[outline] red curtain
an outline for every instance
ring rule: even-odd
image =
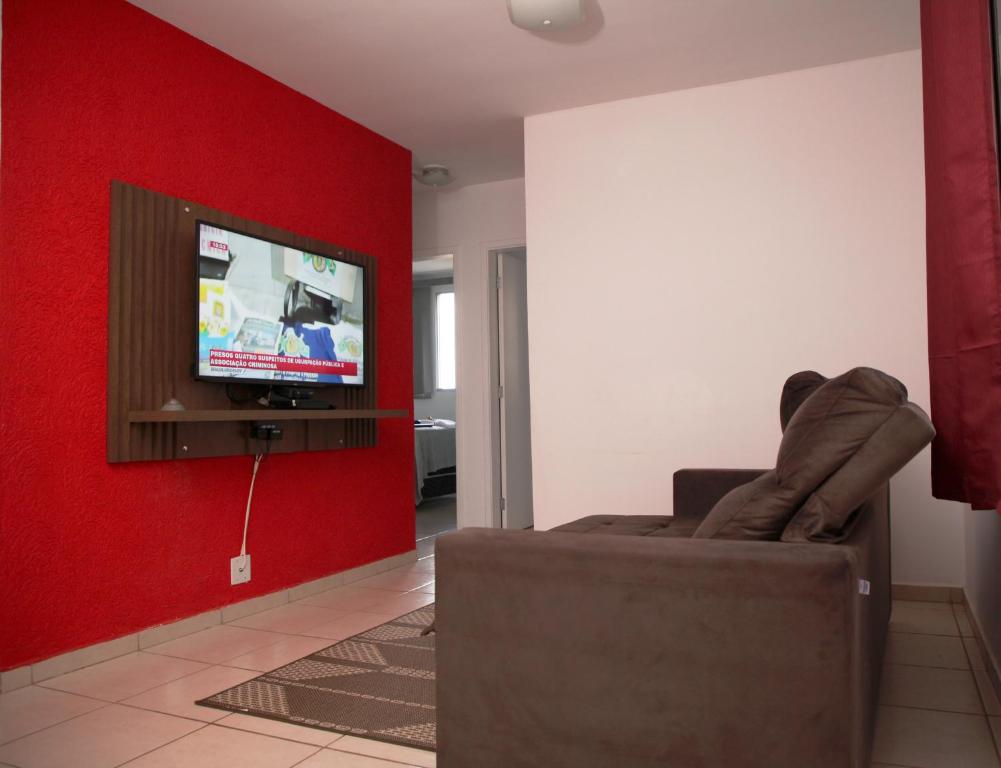
[[[967,502],[975,508],[1001,507],[1001,256],[1001,217],[995,120],[989,0],[921,0],[921,18],[927,211],[927,264],[931,401],[932,417],[938,433],[932,447],[933,492],[936,497]]]

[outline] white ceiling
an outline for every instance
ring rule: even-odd
[[[459,185],[523,176],[522,117],[554,110],[840,62],[920,47],[918,0],[584,0],[589,19],[579,28],[544,34],[525,31],[510,25],[504,0],[130,0],[137,5],[413,151],[416,164],[441,163],[450,167]]]

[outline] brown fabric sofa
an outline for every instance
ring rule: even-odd
[[[889,478],[935,435],[930,422],[899,381],[871,368],[856,368],[830,380],[814,372],[797,373],[786,382],[780,407],[783,436],[774,470],[681,470],[674,474],[674,516],[605,515],[586,517],[547,532],[466,529],[437,540],[438,768],[574,767],[579,768],[867,768],[890,609]]]
[[[839,545],[686,538],[720,497],[761,471],[682,470],[675,474],[675,517],[590,517],[549,532],[467,529],[439,538],[437,545],[438,768],[558,768],[665,768],[861,768],[867,766],[890,604],[888,491],[885,485],[869,499],[848,539]],[[860,581],[868,582],[868,595],[860,594]]]

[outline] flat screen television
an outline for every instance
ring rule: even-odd
[[[364,385],[365,357],[364,267],[254,236],[202,220],[197,221],[197,333],[195,378],[209,381],[290,386]]]

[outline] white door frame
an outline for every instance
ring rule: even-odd
[[[500,330],[498,326],[498,252],[518,248],[527,248],[524,238],[515,240],[497,241],[486,244],[486,254],[488,267],[489,319],[487,325],[489,337],[489,394],[488,401],[490,409],[489,422],[490,426],[491,486],[489,527],[501,528],[503,524],[503,515],[501,501],[503,491],[502,470],[502,427],[500,415],[499,391],[500,383]]]
[[[457,305],[459,285],[456,280],[457,263],[459,256],[459,246],[428,249],[419,249],[412,251],[412,262],[425,261],[448,255],[452,255],[452,279]],[[456,318],[456,387],[455,392],[456,410],[458,414],[459,403],[458,403],[461,391],[459,372],[460,368],[460,345],[458,316]],[[457,426],[456,435],[457,444],[456,449],[456,477],[458,477],[460,461],[459,452],[459,437]],[[460,503],[460,488],[457,480],[456,495],[457,510]],[[435,371],[435,387],[437,387],[437,377]],[[436,332],[437,319],[435,315],[434,319]],[[432,307],[432,314],[436,309]],[[413,403],[413,398],[411,394],[411,403]]]
[[[524,235],[513,238],[478,242],[475,246],[454,245],[413,251],[413,260],[421,260],[447,253],[453,253],[453,280],[456,298],[456,352],[457,386],[456,391],[457,527],[500,527],[499,412],[496,401],[497,363],[497,317],[496,270],[492,266],[491,252],[509,248],[526,247]],[[480,360],[468,359],[467,353],[481,355]]]

